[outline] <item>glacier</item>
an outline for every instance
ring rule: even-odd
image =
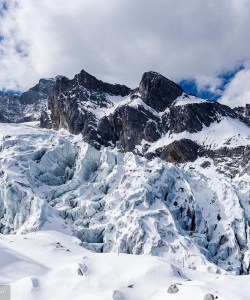
[[[0,233],[5,234],[26,234],[43,230],[56,230],[68,235],[73,235],[79,239],[81,246],[96,252],[108,253],[147,254],[168,259],[181,267],[189,268],[194,270],[225,274],[249,274],[250,264],[250,242],[249,238],[250,220],[250,179],[248,174],[231,178],[217,172],[212,160],[201,158],[192,163],[176,164],[164,162],[159,158],[149,160],[129,152],[124,154],[108,147],[103,147],[99,150],[82,141],[81,135],[72,135],[63,129],[56,131],[39,128],[37,122],[22,124],[1,124],[0,133]],[[200,167],[205,162],[210,164],[209,168]]]

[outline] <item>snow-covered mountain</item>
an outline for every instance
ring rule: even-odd
[[[41,120],[41,127],[57,129],[64,128],[75,135],[81,133],[84,141],[98,149],[104,146],[114,148],[121,152],[132,152],[150,159],[158,157],[165,161],[179,163],[194,161],[200,157],[204,158],[205,166],[209,164],[210,159],[212,159],[218,171],[222,172],[231,177],[249,172],[250,121],[248,115],[240,108],[234,110],[217,102],[198,98],[194,95],[189,95],[184,92],[181,87],[156,72],[148,72],[144,74],[138,88],[132,90],[124,86],[104,83],[84,71],[80,73],[71,80],[63,76],[57,80],[52,93],[48,100],[48,113],[43,112]]]
[[[62,76],[50,82],[51,93],[48,99],[46,109],[41,112],[40,128],[38,122],[11,124],[1,123],[0,128],[0,233],[11,236],[15,234],[22,250],[26,247],[19,236],[28,234],[28,240],[40,231],[38,238],[46,236],[45,231],[55,231],[47,235],[48,240],[63,239],[67,236],[73,236],[78,245],[101,255],[100,262],[105,260],[103,253],[113,253],[140,254],[156,256],[169,264],[164,267],[177,270],[183,285],[192,272],[183,273],[182,267],[202,272],[222,274],[250,274],[250,167],[249,163],[250,149],[250,124],[247,108],[232,109],[217,102],[202,99],[185,93],[178,85],[155,72],[148,72],[144,74],[138,88],[131,89],[123,85],[105,83],[83,71],[71,80]],[[152,297],[137,297],[125,291],[114,293],[113,299],[157,299],[157,293],[153,292]],[[233,299],[233,292],[228,296],[220,294],[220,299]],[[45,95],[42,101],[36,99],[36,105],[44,105]],[[164,275],[169,279],[171,270]],[[107,294],[99,299],[109,299]],[[68,239],[66,249],[71,247]],[[148,272],[157,272],[148,267]],[[244,299],[245,294],[236,299]],[[8,243],[8,236],[4,241]]]

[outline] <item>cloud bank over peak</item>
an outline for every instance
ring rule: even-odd
[[[246,68],[237,72],[233,79],[229,82],[225,88],[225,90],[220,100],[219,99],[220,103],[227,105],[233,108],[239,106],[245,106],[246,102],[250,104],[250,68]]]
[[[137,86],[143,73],[150,70],[154,70],[175,81],[190,80],[195,80],[199,90],[207,88],[213,92],[220,94],[219,88],[222,83],[219,74],[236,68],[240,60],[244,62],[250,59],[250,42],[249,38],[250,26],[250,8],[248,0],[223,0],[219,1],[181,0],[159,0],[155,1],[131,0],[122,1],[112,0],[101,1],[95,0],[45,0],[41,1],[27,0],[12,0],[0,1],[0,37],[0,89],[7,89],[24,91],[35,83],[42,77],[51,77],[61,74],[72,77],[82,69],[105,81],[120,83],[133,87]]]

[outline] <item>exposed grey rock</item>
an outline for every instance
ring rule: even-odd
[[[233,109],[236,113],[245,117],[250,118],[250,104],[246,104],[245,107],[237,107]]]
[[[123,85],[105,83],[97,79],[84,71],[82,71],[71,80],[66,77],[58,78],[52,93],[48,100],[48,108],[51,112],[50,116],[52,123],[52,128],[57,130],[63,128],[74,134],[82,133],[84,141],[85,141],[97,148],[99,148],[101,144],[107,145],[106,134],[103,139],[99,138],[97,131],[98,121],[95,114],[95,110],[107,108],[111,105],[110,101],[108,100],[108,96],[120,96],[122,97],[128,95],[131,91],[129,88]],[[47,128],[46,123],[42,115],[41,123]],[[103,123],[108,126],[107,122],[104,119]],[[99,125],[99,130],[103,126]],[[45,114],[44,118],[48,118]]]
[[[32,121],[36,121],[40,119],[41,111],[45,109],[47,100],[52,91],[55,81],[54,79],[40,79],[38,84],[33,87],[19,96],[20,95],[10,94],[0,92],[0,123],[16,123]]]
[[[188,104],[181,106],[170,106],[168,111],[163,115],[162,120],[162,126],[164,132],[176,133],[180,133],[184,131],[187,131],[191,133],[194,133],[202,130],[204,125],[208,127],[215,122],[219,123],[223,117],[238,118],[238,115],[230,108],[217,102],[213,101],[205,101],[201,103],[194,103]]]
[[[241,146],[232,148],[224,147],[218,149],[212,150],[208,150],[201,147],[198,154],[200,157],[208,157],[212,159],[219,173],[223,173],[229,177],[233,177],[237,175],[237,174],[242,175],[246,173],[250,175],[250,164],[249,160],[250,156],[250,145],[246,146]]]
[[[83,276],[83,273],[81,269],[79,267],[77,271],[78,275]]]
[[[110,128],[113,128],[114,137],[117,141],[117,148],[123,152],[135,151],[136,153],[135,146],[140,145],[143,139],[146,141],[151,142],[157,141],[161,135],[161,121],[159,117],[158,117],[148,110],[146,110],[142,105],[137,108],[131,107],[127,105],[118,107],[115,111],[114,114],[110,116],[110,122],[109,120]],[[100,132],[101,136],[103,134]]]
[[[205,169],[210,167],[211,166],[211,162],[207,161],[204,161],[200,166]]]
[[[214,295],[212,294],[206,294],[204,298],[204,300],[214,300]]]
[[[21,94],[20,99],[20,103],[23,105],[27,105],[37,103],[42,100],[45,99],[47,100],[48,96],[51,94],[55,81],[56,80],[51,78],[49,79],[40,79],[38,84],[31,88],[27,91]]]
[[[198,157],[198,151],[200,147],[199,145],[191,140],[185,139],[180,139],[182,140],[175,141],[168,145],[163,147],[164,148],[158,148],[155,152],[158,157],[165,161],[178,163],[182,163],[190,161],[195,161]]]
[[[43,111],[41,112],[40,121],[40,127],[43,128],[51,129],[52,127],[52,122],[50,116],[47,111]]]
[[[179,292],[179,290],[177,286],[175,285],[177,284],[174,284],[170,285],[167,291],[167,292],[171,294],[175,294],[175,293]]]
[[[39,286],[39,282],[37,278],[31,278],[32,285],[34,288],[38,288]]]
[[[195,133],[201,131],[212,124],[220,122],[224,118],[238,119],[250,127],[250,122],[247,118],[249,108],[234,110],[215,101],[207,101],[193,102],[190,95],[184,93],[182,88],[158,73],[148,72],[144,74],[138,88],[132,90],[123,85],[104,83],[83,70],[71,80],[66,77],[60,76],[57,80],[52,93],[48,100],[48,110],[41,113],[40,127],[57,129],[64,128],[75,134],[81,133],[84,141],[99,149],[103,146],[115,147],[122,152],[131,152],[145,156],[150,159],[157,156],[166,161],[177,163],[183,163],[196,160],[198,156],[212,158],[219,171],[223,171],[219,166],[221,160],[225,161],[228,157],[233,159],[240,154],[240,160],[230,161],[228,165],[229,176],[235,176],[238,166],[244,167],[242,172],[249,172],[248,162],[248,148],[236,149],[219,149],[212,151],[202,147],[193,141],[185,139],[177,140],[170,144],[157,149],[152,153],[147,151],[151,144],[157,141],[164,135],[178,134],[184,132]],[[115,96],[123,97],[129,95],[130,100],[104,115],[99,115],[101,110],[106,111],[115,105],[110,101],[110,97]],[[182,96],[192,103],[183,105],[175,105],[177,97]],[[138,101],[136,105],[129,105],[134,100]]]
[[[141,95],[142,101],[152,108],[158,112],[162,112],[174,102],[177,98],[183,94],[183,89],[179,86],[165,77],[158,73],[150,71],[143,74],[142,79],[139,86],[139,91]]]

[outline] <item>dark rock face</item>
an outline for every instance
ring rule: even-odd
[[[209,150],[200,148],[199,155],[201,157],[207,157],[212,159],[216,168],[217,172],[222,173],[231,178],[237,175],[237,174],[242,175],[246,173],[250,174],[250,145],[245,146],[241,146],[232,148],[225,147],[213,150]]]
[[[52,128],[51,120],[50,116],[47,111],[43,111],[41,112],[40,123],[40,127],[50,129]]]
[[[54,79],[40,79],[38,84],[37,84],[26,92],[22,93],[20,97],[20,103],[23,105],[25,105],[37,103],[42,100],[47,100],[49,95],[51,94],[55,81]]]
[[[62,77],[57,80],[52,93],[48,100],[48,108],[51,112],[50,116],[51,120],[52,128],[57,130],[61,128],[67,129],[70,133],[75,134],[82,133],[84,141],[89,143],[98,149],[100,148],[100,145],[108,145],[109,142],[116,141],[110,128],[107,118],[100,122],[99,123],[98,112],[109,108],[113,105],[109,100],[109,96],[118,96],[123,97],[129,94],[132,91],[127,87],[123,85],[104,83],[82,70],[81,73],[75,76],[74,79],[70,80],[66,77]],[[40,123],[42,127],[47,127],[42,115]],[[98,135],[98,129],[104,137]],[[110,137],[110,141],[106,139]]]
[[[20,118],[22,112],[20,102],[17,100],[19,100],[19,96],[18,95],[3,93],[5,92],[0,92],[0,122],[3,123],[15,122],[16,119]]]
[[[131,91],[132,90],[124,85],[114,84],[105,83],[100,80],[97,79],[93,76],[87,73],[86,71],[82,70],[79,74],[75,76],[75,79],[77,79],[79,85],[83,86],[87,89],[97,91],[111,95],[117,96],[121,96],[123,97],[129,95]]]
[[[237,107],[233,109],[237,114],[240,119],[247,124],[250,125],[250,104],[246,104],[246,106],[244,107]]]
[[[9,123],[11,122],[16,123],[32,121],[36,121],[39,120],[41,112],[46,106],[46,102],[49,96],[52,91],[54,84],[54,79],[41,79],[38,84],[26,92],[24,92],[21,96],[13,94],[7,94],[0,91],[0,122],[5,123]]]
[[[139,88],[139,93],[140,91],[142,101],[152,108],[158,112],[162,112],[168,107],[180,96],[184,93],[183,89],[179,86],[173,82],[161,75],[155,72],[151,72],[144,73],[144,74],[140,83]]]
[[[198,157],[198,151],[200,147],[199,145],[191,140],[187,139],[180,139],[182,140],[175,141],[168,145],[161,148],[159,148],[155,151],[156,155],[162,159],[162,160],[174,163],[182,163],[190,161],[195,161]]]
[[[196,103],[188,104],[181,106],[170,106],[169,111],[164,114],[162,118],[162,124],[164,132],[176,133],[180,133],[184,131],[187,131],[191,133],[194,133],[202,130],[204,125],[208,127],[215,122],[219,123],[223,117],[238,118],[238,115],[230,108],[217,102],[213,101],[205,101],[202,103]]]
[[[125,105],[115,110],[115,112],[110,117],[110,128],[112,128],[117,141],[117,146],[120,151],[125,152],[134,151],[136,145],[140,145],[143,139],[148,142],[155,142],[160,138],[161,134],[161,121],[159,117],[158,117],[148,110],[146,110],[143,106],[139,106],[136,108]],[[100,132],[101,136],[103,134]]]

